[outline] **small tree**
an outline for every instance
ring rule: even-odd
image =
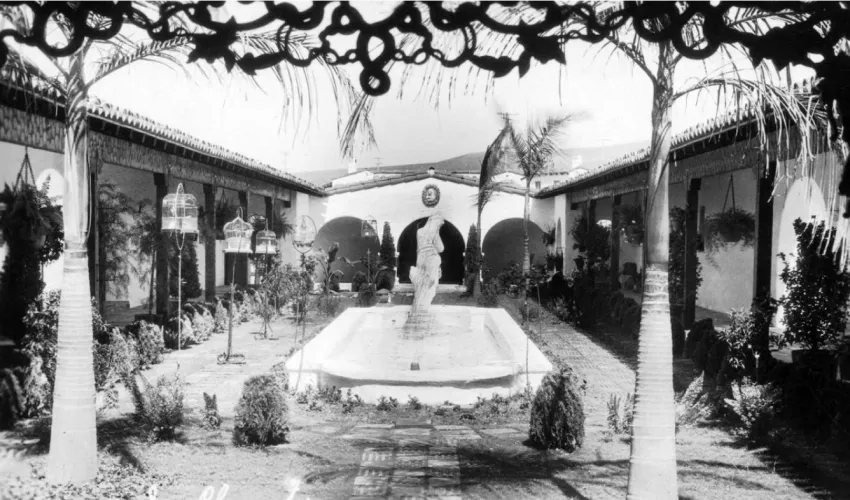
[[[832,228],[827,232],[824,223],[804,223],[799,217],[794,223],[794,229],[797,236],[797,248],[796,265],[792,268],[784,254],[779,254],[785,267],[779,276],[787,288],[787,293],[779,300],[784,308],[785,332],[785,342],[804,344],[807,349],[816,350],[834,341],[846,325],[848,299],[850,299],[850,277],[840,262],[840,252],[836,245],[836,229]]]
[[[396,253],[396,249],[390,227],[389,222],[384,223],[380,252],[380,265],[386,267],[391,270],[395,270],[397,264]]]
[[[196,298],[200,296],[203,291],[200,284],[197,257],[195,246],[195,242],[187,236],[183,243],[181,272],[182,276],[181,300],[185,301],[191,298]],[[178,235],[179,236],[170,238],[169,257],[169,292],[171,296],[176,297],[178,292],[178,243],[177,239],[182,237]]]
[[[470,226],[464,258],[466,277],[466,282],[467,292],[470,296],[474,296],[475,288],[476,281],[477,283],[480,266],[479,260],[478,233],[476,225],[474,224]]]

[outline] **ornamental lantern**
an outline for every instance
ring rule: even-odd
[[[277,234],[272,231],[267,229],[258,232],[256,238],[256,246],[254,254],[276,254],[278,250]]]
[[[361,238],[369,238],[378,236],[377,229],[377,221],[372,216],[368,216],[362,221],[361,230]]]
[[[252,225],[244,221],[241,217],[241,208],[239,208],[237,217],[233,220],[224,225],[223,231],[224,231],[226,244],[225,249],[225,253],[251,253],[251,237],[254,229]]]
[[[298,217],[294,230],[293,240],[292,241],[293,245],[298,252],[304,254],[312,249],[317,235],[316,226],[312,219],[309,216],[303,215]]]
[[[198,233],[198,208],[195,196],[184,192],[183,184],[179,183],[177,188],[177,192],[166,195],[163,199],[162,204],[162,231],[187,234],[194,234]]]

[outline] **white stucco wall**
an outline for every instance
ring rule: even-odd
[[[477,219],[477,212],[474,203],[477,187],[434,178],[430,178],[396,184],[335,194],[312,202],[305,198],[303,203],[311,208],[311,216],[317,221],[327,222],[338,217],[349,216],[362,219],[370,215],[377,220],[380,230],[385,222],[389,222],[393,236],[397,239],[406,226],[421,218],[440,213],[460,231],[465,241],[470,227]],[[500,192],[495,195],[482,214],[482,231],[484,235],[499,221],[510,218],[523,217],[523,195]],[[554,213],[554,202],[552,198],[542,200],[531,198],[530,220],[542,228],[551,223]],[[440,189],[440,200],[437,206],[428,209],[422,202],[422,190],[429,184],[435,184]]]

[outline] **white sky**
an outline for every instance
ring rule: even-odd
[[[596,49],[579,42],[570,42],[567,51],[567,68],[564,80],[560,81],[558,63],[534,68],[520,81],[516,71],[497,81],[493,95],[487,96],[482,87],[474,95],[457,95],[449,105],[444,101],[439,109],[410,92],[400,101],[395,94],[401,81],[394,77],[392,90],[376,102],[372,117],[379,149],[358,153],[358,163],[364,167],[373,166],[379,157],[382,165],[436,161],[467,153],[483,151],[499,130],[498,110],[516,113],[519,119],[566,111],[582,114],[571,127],[564,145],[573,147],[594,146],[649,140],[652,91],[649,79],[623,57],[607,58],[607,52],[593,60]],[[320,98],[321,109],[307,132],[296,138],[291,127],[280,129],[284,92],[267,74],[261,77],[266,94],[236,78],[229,77],[223,85],[202,80],[188,81],[182,72],[153,63],[141,63],[108,77],[93,88],[93,94],[115,105],[132,110],[206,140],[291,172],[342,168],[347,162],[339,157],[335,107],[332,96],[327,93]],[[678,102],[673,115],[675,132],[702,121],[716,114],[716,105],[710,97],[697,104],[693,100]],[[677,88],[689,78],[706,73],[701,63],[686,61],[677,67]],[[346,67],[356,84],[359,64]],[[377,12],[392,4],[370,5]],[[794,79],[808,74],[795,70]],[[718,66],[709,62],[709,68]]]

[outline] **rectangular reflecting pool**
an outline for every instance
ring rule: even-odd
[[[302,349],[294,354],[286,363],[291,388],[298,382],[299,391],[307,386],[349,388],[367,402],[375,403],[380,396],[394,397],[403,403],[412,395],[425,404],[437,404],[447,401],[457,404],[472,404],[478,396],[488,397],[495,393],[505,396],[524,389],[527,383],[535,390],[542,378],[553,366],[504,309],[491,309],[456,306],[432,306],[426,315],[408,324],[409,306],[369,308],[351,308],[345,311]]]

